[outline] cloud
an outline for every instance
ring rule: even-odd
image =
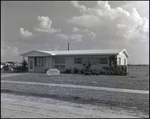
[[[90,34],[89,35],[93,37],[96,37],[96,34],[94,32],[90,32]]]
[[[34,35],[33,34],[27,30],[24,30],[21,26],[20,31],[21,35],[25,37],[29,37]]]
[[[50,51],[55,50],[57,50],[61,47],[57,44],[50,44],[52,45],[48,44],[42,44],[45,46],[41,49],[44,50]]]
[[[82,30],[76,27],[73,27],[72,30],[74,32],[79,32],[88,33],[90,31],[88,29]]]
[[[54,35],[60,39],[69,40],[75,40],[81,42],[79,41],[83,41],[82,36],[84,35],[80,34],[74,34],[76,35],[72,34],[74,35],[61,34],[56,34]]]
[[[44,49],[42,50],[52,50],[52,49],[49,44],[44,44]]]
[[[102,22],[97,16],[93,15],[84,15],[80,16],[76,16],[71,19],[72,20],[67,20],[67,23],[74,24],[79,26],[88,27],[86,28],[96,27],[98,25],[102,24]]]
[[[76,32],[79,33],[84,33],[84,36],[96,37],[96,34],[93,32],[87,29],[83,30],[76,27],[73,27],[72,30],[75,34]]]
[[[12,47],[10,46],[5,46],[0,50],[2,50],[1,54],[2,52],[2,56],[7,56],[5,55],[14,56],[19,56],[19,51],[17,47],[13,46]]]
[[[19,51],[17,47],[13,47],[11,50],[11,53],[14,55],[19,55]]]
[[[81,42],[82,41],[90,38],[92,41],[96,36],[97,35],[93,32],[87,29],[80,29],[76,27],[73,27],[72,30],[73,34],[72,32],[72,35],[62,34],[55,34],[56,37],[60,39],[69,40],[75,40],[79,42]]]
[[[79,42],[84,40],[82,39],[83,35],[82,34],[78,34],[76,35],[72,35],[69,37],[73,40],[79,41]]]
[[[55,29],[51,27],[52,23],[52,20],[47,16],[38,16],[37,20],[40,22],[39,25],[38,29],[36,26],[35,29],[36,31],[43,32],[51,33],[52,34],[56,32],[60,32],[62,30],[60,29]]]
[[[69,38],[69,36],[65,34],[56,34],[54,35],[60,39],[63,39],[68,40]]]
[[[55,51],[59,49],[61,47],[57,44],[53,44],[52,47],[53,50]]]
[[[79,5],[77,1],[71,1],[71,4],[75,7],[80,10],[81,13],[84,13],[86,11],[86,7],[83,5]]]
[[[74,7],[78,9],[81,15],[79,16],[75,16],[71,19],[68,20],[67,23],[80,26],[87,28],[89,28],[98,33],[104,38],[108,40],[111,39],[120,40],[124,40],[124,39],[128,40],[132,40],[132,38],[139,34],[143,37],[141,40],[145,38],[148,35],[149,31],[149,20],[146,18],[142,18],[136,9],[132,5],[132,9],[129,11],[126,10],[120,7],[112,8],[111,7],[107,1],[98,1],[95,7],[93,8],[87,8],[86,6],[82,5],[81,5],[76,1],[72,1],[71,3]],[[73,29],[76,30],[77,32],[77,29]]]
[[[126,4],[124,4],[121,6],[123,9],[128,11],[131,12],[133,7],[134,6],[140,15],[140,16],[144,17],[148,17],[146,18],[149,19],[149,1],[129,1],[131,2],[126,2]]]

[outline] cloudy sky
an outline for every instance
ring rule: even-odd
[[[127,63],[134,64],[149,64],[149,1],[92,1],[60,1],[8,1],[1,1],[1,61],[21,61],[22,57],[18,54],[35,49],[46,50],[67,50],[68,43],[70,43],[70,50],[83,49],[126,49],[130,56]]]

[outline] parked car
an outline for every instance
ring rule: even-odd
[[[6,63],[1,63],[1,71],[2,69],[5,64]]]
[[[6,70],[5,71],[9,70],[9,66],[8,65],[4,65],[2,68],[2,70]]]

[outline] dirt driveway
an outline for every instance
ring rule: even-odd
[[[31,96],[18,95],[12,94],[1,93],[1,117],[4,118],[42,118],[46,117],[51,118],[79,118],[77,117],[90,118],[94,117],[97,118],[135,118],[139,117],[140,114],[140,111],[139,113],[137,112],[139,115],[136,115],[135,111],[133,110],[127,110],[120,107],[99,106],[96,106],[88,104],[80,104],[63,101],[53,99],[49,98],[43,98]],[[141,115],[141,117],[146,117],[148,116]]]

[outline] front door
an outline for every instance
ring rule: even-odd
[[[34,71],[34,59],[29,59],[29,71]]]

